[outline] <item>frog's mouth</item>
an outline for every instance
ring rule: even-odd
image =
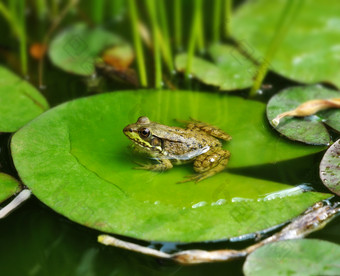
[[[128,126],[126,127],[125,127],[123,131],[126,136],[131,140],[138,145],[143,148],[149,149],[152,148],[152,145],[146,141],[141,138],[138,132],[133,130],[133,129]]]

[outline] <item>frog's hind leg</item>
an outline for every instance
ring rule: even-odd
[[[194,169],[198,174],[187,176],[185,180],[179,182],[177,183],[182,183],[192,181],[199,182],[224,170],[229,162],[230,156],[230,152],[221,148],[216,148],[209,151],[208,152],[197,157],[194,163]]]
[[[212,136],[226,141],[230,141],[232,138],[231,136],[219,128],[215,126],[209,124],[193,119],[189,120],[191,121],[179,121],[186,124],[186,128],[189,129],[195,130],[202,131]]]

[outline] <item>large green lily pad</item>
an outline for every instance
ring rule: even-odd
[[[334,243],[318,240],[313,240],[303,239],[301,240],[290,240],[277,242],[265,245],[249,255],[244,265],[243,270],[246,276],[265,275],[339,275],[340,259],[340,246]]]
[[[16,193],[19,189],[19,184],[17,180],[10,176],[4,173],[0,173],[0,203],[7,199]]]
[[[331,138],[324,124],[329,125],[335,129],[339,126],[340,115],[340,111],[338,108],[320,112],[313,116],[303,117],[283,117],[277,127],[272,121],[276,116],[287,111],[293,110],[302,104],[310,100],[338,98],[340,97],[340,92],[332,90],[330,90],[318,85],[312,85],[310,86],[300,86],[288,88],[273,96],[268,103],[267,108],[267,116],[269,121],[276,130],[291,139],[303,142],[308,144],[327,145],[331,142]]]
[[[11,146],[14,163],[22,180],[39,199],[58,212],[81,224],[108,232],[149,240],[178,241],[186,242],[222,239],[262,230],[284,222],[300,213],[313,203],[330,196],[329,195],[293,189],[287,185],[235,175],[224,172],[197,184],[191,183],[176,184],[186,175],[193,173],[192,166],[178,166],[167,172],[157,172],[133,170],[135,161],[148,161],[138,158],[129,148],[130,142],[121,131],[128,124],[136,121],[139,116],[146,115],[155,121],[171,125],[177,124],[174,119],[187,119],[191,117],[218,125],[233,135],[233,139],[227,146],[232,154],[230,166],[235,167],[252,165],[292,158],[312,153],[321,149],[287,142],[273,134],[265,125],[264,104],[233,97],[225,97],[208,93],[195,93],[187,91],[147,91],[119,92],[81,99],[63,104],[47,112],[23,128],[13,136]]]
[[[39,92],[39,91],[26,81],[12,73],[12,72],[5,68],[0,66],[0,112],[1,116],[0,125],[0,132],[13,132],[15,131],[46,110],[49,106],[44,97]]]
[[[320,1],[316,0],[304,1],[287,34],[280,46],[274,57],[270,62],[272,70],[286,77],[300,82],[313,83],[324,81],[331,82],[340,88],[340,70],[339,72],[340,54],[339,40],[340,32],[339,16],[340,10],[340,2],[332,0]],[[240,42],[245,44],[248,51],[257,61],[262,61],[268,48],[268,46],[275,33],[278,22],[287,2],[286,0],[273,1],[261,0],[256,1],[248,1],[237,10],[231,22],[231,31],[234,38]]]
[[[338,195],[340,195],[340,139],[339,139],[327,150],[320,164],[320,177],[325,186]]]
[[[129,47],[127,43],[123,39],[116,35],[99,27],[91,29],[82,23],[78,23],[58,34],[51,42],[49,50],[49,55],[53,63],[58,67],[68,72],[86,76],[92,75],[95,71],[95,63],[97,59],[99,59],[100,54],[107,48],[114,46],[124,45],[125,47]]]
[[[253,78],[256,72],[256,67],[249,59],[244,56],[233,46],[220,44],[214,44],[209,49],[209,53],[213,60],[213,62],[197,57],[193,57],[191,75],[208,85],[219,87],[220,90],[225,91],[229,91],[247,88],[251,86],[253,82]],[[175,59],[176,69],[179,71],[185,71],[187,63],[187,54],[178,54]]]

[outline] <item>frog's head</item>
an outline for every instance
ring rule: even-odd
[[[154,123],[150,121],[148,117],[144,116],[140,117],[139,117],[136,123],[128,125],[123,129],[124,134],[131,140],[136,144],[141,147],[148,150],[162,152],[162,143],[161,139],[153,135],[152,131],[154,127]]]

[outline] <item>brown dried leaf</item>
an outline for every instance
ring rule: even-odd
[[[340,98],[334,98],[332,99],[323,99],[311,100],[304,103],[298,106],[296,109],[292,110],[282,113],[277,116],[271,121],[274,126],[278,126],[280,122],[280,119],[289,116],[303,117],[312,115],[318,112],[319,111],[331,108],[340,108]]]

